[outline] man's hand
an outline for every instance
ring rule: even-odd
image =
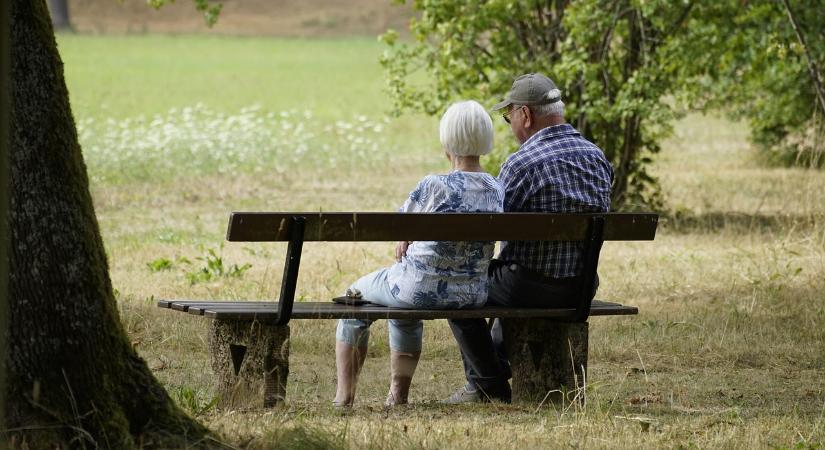
[[[398,241],[395,252],[396,261],[401,262],[403,256],[405,256],[408,248],[412,241]]]

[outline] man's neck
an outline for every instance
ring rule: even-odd
[[[560,115],[550,115],[552,116],[547,116],[535,118],[531,127],[529,130],[529,133],[525,141],[530,139],[530,138],[544,129],[550,127],[565,124],[564,116]],[[521,142],[522,144],[525,142]]]
[[[547,116],[536,119],[537,131],[548,127],[560,125],[564,124],[565,122],[564,116],[560,115],[550,115],[552,116]]]

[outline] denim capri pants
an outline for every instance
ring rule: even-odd
[[[350,286],[360,291],[364,299],[374,303],[390,307],[411,308],[410,304],[400,301],[393,295],[387,281],[388,268],[384,268],[363,276]],[[388,319],[389,342],[391,350],[406,353],[416,353],[421,351],[423,338],[423,324],[422,320],[402,319]],[[340,319],[336,331],[336,339],[355,347],[367,347],[369,336],[369,329],[374,320],[354,319]]]

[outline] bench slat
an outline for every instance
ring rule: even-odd
[[[301,216],[306,219],[304,241],[368,241],[427,240],[461,241],[472,240],[494,241],[505,240],[559,240],[580,241],[585,239],[590,217],[597,215],[605,218],[604,241],[654,240],[659,215],[648,213],[563,214],[527,213],[446,213],[442,214],[426,213],[317,213],[232,212],[228,227],[226,240],[238,242],[263,242],[288,241],[287,224],[290,217]]]
[[[555,318],[563,318],[571,316],[575,310],[571,308],[515,308],[487,307],[479,309],[449,310],[425,310],[390,308],[379,306],[353,306],[341,305],[330,302],[295,302],[291,319],[336,319],[347,318],[370,319],[425,319],[478,318],[500,317],[505,318],[528,318],[532,317]],[[266,321],[277,319],[277,302],[236,301],[178,301],[160,300],[157,306],[216,319],[255,320]],[[638,314],[638,308],[615,303],[593,300],[590,315],[595,316],[620,315],[631,315]]]

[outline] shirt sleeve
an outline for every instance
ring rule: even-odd
[[[429,176],[421,180],[417,185],[414,190],[410,192],[409,196],[399,209],[398,212],[403,212],[407,213],[416,212],[428,212],[428,205],[432,197],[433,186],[431,177]]]
[[[504,212],[517,212],[523,210],[527,197],[530,183],[529,176],[523,168],[515,168],[513,164],[509,164],[505,163],[499,175],[499,180],[504,190]]]

